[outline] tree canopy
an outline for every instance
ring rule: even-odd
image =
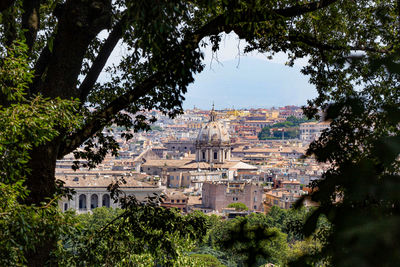
[[[233,32],[248,43],[245,52],[258,51],[273,57],[278,52],[288,53],[290,66],[298,58],[307,58],[308,62],[302,71],[318,89],[318,97],[309,101],[305,112],[309,118],[318,117],[317,112],[324,109],[326,119],[332,120],[331,129],[310,147],[309,154],[315,155],[318,160],[332,163],[332,167],[315,186],[318,190],[311,197],[321,205],[307,221],[305,235],[312,233],[320,215],[324,214],[334,227],[325,235],[327,241],[319,254],[334,265],[390,265],[398,260],[398,235],[399,111],[399,2],[392,0],[313,0],[304,1],[290,0],[234,0],[165,1],[161,0],[131,1],[115,0],[7,0],[0,3],[0,106],[2,132],[0,136],[1,182],[7,185],[3,192],[21,192],[22,198],[11,197],[5,208],[25,202],[27,210],[33,204],[34,212],[25,213],[33,216],[39,207],[46,207],[58,189],[54,175],[56,161],[72,151],[77,158],[87,159],[87,166],[92,167],[101,162],[107,153],[117,154],[119,144],[104,129],[112,125],[136,129],[147,129],[154,118],[145,118],[140,111],[157,109],[171,116],[179,114],[187,87],[204,67],[201,48],[208,45],[217,52],[223,33]],[[43,265],[55,243],[51,237],[49,243],[36,247],[37,265]],[[126,51],[119,62],[107,63],[116,45],[122,45]],[[303,258],[303,263],[311,263],[316,254]],[[98,79],[103,71],[104,79]],[[271,232],[263,231],[265,237]],[[29,190],[22,190],[25,185]]]
[[[248,209],[248,208],[244,203],[238,202],[234,202],[236,203],[231,203],[226,207],[230,208],[234,208],[237,211],[247,211]]]
[[[87,166],[92,167],[101,162],[107,153],[117,154],[118,146],[112,136],[102,133],[103,129],[113,124],[136,129],[149,129],[148,125],[154,118],[145,118],[139,111],[156,109],[173,116],[183,111],[181,106],[188,84],[193,82],[193,75],[204,68],[201,47],[209,45],[216,51],[221,40],[221,34],[233,31],[249,43],[246,51],[257,50],[270,53],[281,51],[289,53],[292,58],[313,55],[322,46],[335,48],[335,40],[327,44],[320,44],[317,37],[309,34],[308,27],[325,16],[337,19],[335,13],[340,1],[328,0],[300,2],[296,1],[154,1],[68,0],[26,1],[6,1],[1,10],[1,33],[0,48],[7,57],[12,44],[18,41],[25,42],[28,48],[27,53],[32,78],[24,92],[29,100],[38,95],[52,99],[79,100],[79,105],[74,113],[82,120],[72,130],[56,124],[59,135],[46,143],[32,148],[28,165],[32,171],[26,183],[30,190],[28,201],[38,203],[55,192],[54,173],[55,161],[72,152],[79,158],[87,159]],[[116,45],[122,45],[126,51],[119,62],[105,65]],[[343,46],[349,45],[348,51],[364,47],[352,47],[355,42],[352,36],[344,40]],[[342,7],[349,10],[358,9],[358,4],[348,3]],[[6,106],[13,102],[2,95],[1,102]],[[103,80],[98,78],[102,72],[108,73]],[[74,151],[83,145],[83,151]],[[330,29],[325,29],[327,35]]]

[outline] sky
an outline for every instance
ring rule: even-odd
[[[233,108],[239,109],[244,108],[268,108],[289,105],[296,105],[300,106],[306,104],[307,99],[315,98],[317,94],[315,87],[308,83],[308,78],[300,73],[300,68],[306,64],[307,59],[296,61],[294,67],[286,66],[287,56],[282,53],[278,54],[271,60],[267,59],[266,55],[258,53],[253,53],[250,55],[243,55],[244,41],[240,41],[236,35],[233,33],[228,35],[223,36],[220,50],[214,55],[209,47],[203,50],[205,57],[204,62],[206,66],[202,73],[196,75],[194,83],[190,84],[183,103],[183,109],[190,109],[195,106],[201,109],[210,109],[214,102],[216,109]],[[114,50],[107,64],[116,63],[119,61],[126,50],[123,46],[119,45]],[[107,79],[106,74],[104,72],[100,79]]]
[[[308,83],[308,78],[300,73],[300,68],[306,64],[306,59],[296,62],[294,67],[290,67],[285,65],[287,58],[285,54],[279,54],[272,60],[267,59],[265,55],[257,53],[245,56],[240,52],[245,44],[242,40],[240,43],[235,35],[231,34],[226,36],[223,40],[220,51],[213,58],[210,50],[204,50],[205,58],[204,62],[206,66],[203,72],[195,76],[195,82],[189,86],[188,91],[185,95],[186,99],[183,104],[184,109],[189,109],[195,106],[202,109],[210,109],[214,101],[216,109],[231,108],[266,108],[290,105],[296,105],[300,106],[306,104],[307,99],[312,99],[318,95],[314,86]]]

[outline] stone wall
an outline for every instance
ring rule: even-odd
[[[204,183],[202,189],[202,205],[207,208],[211,208],[214,210],[221,212],[223,208],[225,208],[231,203],[239,202],[244,203],[248,207],[250,211],[263,211],[263,187],[255,184],[247,183],[243,183],[236,190],[231,184],[225,183]]]

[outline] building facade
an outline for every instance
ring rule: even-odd
[[[307,142],[311,142],[319,138],[321,134],[325,129],[329,128],[330,123],[328,122],[306,122],[308,123],[304,123],[300,124],[300,139],[303,141]]]
[[[82,177],[77,176],[73,177],[64,177],[60,179],[65,183],[64,187],[72,189],[76,191],[71,200],[64,198],[60,200],[59,205],[62,211],[65,211],[69,209],[73,209],[80,213],[85,213],[98,207],[111,207],[115,208],[119,207],[119,203],[114,203],[114,199],[111,199],[110,192],[106,189],[111,183],[116,182],[116,179],[105,177]],[[139,202],[145,202],[147,198],[155,194],[160,195],[162,194],[163,190],[156,185],[137,181],[132,178],[124,177],[125,183],[121,183],[120,188],[123,194],[118,197],[131,196],[135,196]]]
[[[235,203],[239,202],[243,203],[248,207],[250,211],[263,211],[263,198],[264,192],[263,187],[259,184],[252,183],[239,181],[231,181],[229,182],[207,182],[203,183],[202,192],[202,207],[209,208],[221,212],[225,208],[231,203]]]
[[[210,114],[210,121],[204,125],[202,129],[200,130],[195,144],[196,148],[196,161],[198,162],[219,163],[223,163],[230,160],[231,156],[231,151],[230,140],[227,128],[223,124],[216,120],[216,114],[213,108]]]

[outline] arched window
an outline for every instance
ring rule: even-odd
[[[106,207],[110,207],[110,196],[108,194],[104,194],[106,195],[103,195],[102,202],[102,206]]]
[[[68,207],[68,203],[64,203],[64,211],[67,211]]]
[[[98,206],[98,198],[97,194],[92,194],[91,197],[91,201],[90,208],[93,209],[97,208]]]
[[[86,195],[82,194],[79,197],[79,209],[81,210],[85,210],[87,209],[86,202]]]
[[[206,156],[204,155],[206,155],[204,150],[203,152],[202,150],[202,159],[204,160]]]

